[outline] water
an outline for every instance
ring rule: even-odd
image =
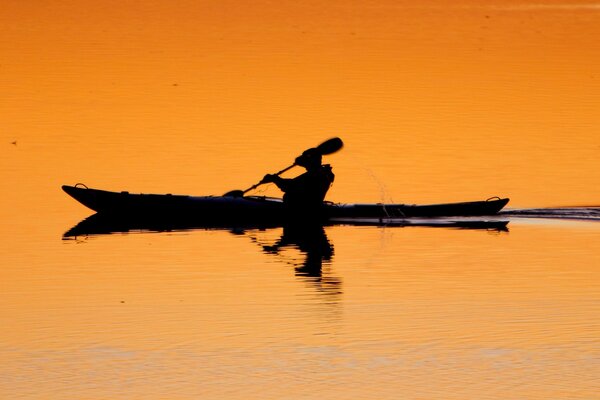
[[[142,7],[125,2],[106,6],[73,1],[50,8],[10,1],[0,12],[2,34],[0,164],[2,225],[0,229],[0,397],[21,399],[368,398],[592,399],[599,393],[600,240],[598,143],[599,66],[598,13],[594,5],[503,1],[492,7],[482,2],[431,2],[417,7],[407,2],[218,4],[154,2]],[[301,151],[333,136],[344,138],[345,149],[327,158],[337,177],[328,199],[339,202],[435,203],[486,199],[495,195],[512,198],[507,210],[493,220],[508,221],[507,228],[464,229],[453,221],[389,221],[381,226],[331,225],[313,235],[290,240],[282,228],[121,229],[111,233],[63,235],[91,213],[61,192],[60,185],[81,182],[100,189],[207,195],[248,188],[266,173],[284,169]],[[258,194],[278,195],[271,185],[259,188]]]
[[[546,397],[593,398],[598,370],[598,247],[600,235],[596,222],[548,222],[513,220],[509,232],[442,228],[401,227],[385,228],[337,226],[324,229],[334,254],[323,259],[320,271],[302,269],[308,256],[292,245],[273,255],[264,249],[281,239],[282,229],[237,231],[201,230],[95,235],[62,241],[59,235],[30,234],[5,260],[1,310],[7,322],[3,335],[2,391],[26,398],[118,397],[233,398],[242,395],[261,398],[344,397],[347,393],[360,397],[392,398],[403,392],[410,398],[426,397],[541,398]]]

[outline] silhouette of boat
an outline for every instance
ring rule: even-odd
[[[79,184],[74,186],[61,186],[65,192],[85,206],[101,214],[130,217],[135,216],[137,220],[171,222],[185,221],[187,223],[203,224],[212,223],[280,223],[290,218],[281,199],[255,196],[197,196],[162,194],[135,194],[94,189]],[[484,201],[423,205],[393,204],[344,204],[325,202],[320,221],[325,222],[340,219],[348,223],[350,219],[394,219],[486,216],[495,215],[509,202],[508,198],[494,198]]]
[[[80,236],[136,232],[168,232],[192,230],[228,230],[234,233],[243,233],[248,230],[263,230],[281,227],[305,231],[318,224],[309,223],[304,225],[299,223],[267,222],[237,222],[208,222],[200,223],[196,221],[187,221],[180,219],[171,220],[159,219],[141,219],[134,216],[122,216],[97,213],[84,219],[64,233],[63,237],[68,238]],[[339,225],[386,227],[424,227],[487,230],[500,232],[508,230],[507,225],[509,221],[495,219],[491,220],[473,217],[459,217],[453,218],[420,219],[416,218],[410,219],[388,218],[356,218],[352,219],[334,218],[317,226],[321,227]]]
[[[250,196],[244,197],[210,196],[199,197],[179,195],[133,194],[126,192],[111,192],[83,187],[63,186],[64,191],[97,213],[83,220],[64,234],[65,237],[135,231],[154,231],[158,232],[200,229],[224,229],[241,232],[251,229],[266,229],[280,227],[317,225],[322,226],[338,225],[404,227],[438,227],[506,231],[508,222],[494,217],[509,199],[498,199],[486,201],[419,206],[396,204],[325,204],[326,217],[319,220],[286,219],[285,207],[280,199]]]

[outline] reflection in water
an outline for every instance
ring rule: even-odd
[[[296,276],[308,283],[319,292],[328,295],[341,295],[341,278],[331,276],[329,272],[334,254],[334,248],[327,238],[323,224],[303,223],[282,225],[278,224],[254,224],[250,225],[238,224],[200,224],[178,220],[174,221],[116,218],[100,214],[94,214],[78,223],[63,235],[63,239],[76,239],[81,236],[136,232],[169,232],[199,229],[212,230],[226,230],[235,235],[244,235],[260,245],[265,253],[274,255],[294,267]],[[399,227],[425,227],[463,229],[472,229],[496,232],[507,232],[507,221],[464,218],[460,219],[385,219],[368,219],[346,220],[336,223],[344,225]],[[267,244],[260,241],[253,232],[283,227],[283,233],[275,243]],[[290,257],[288,249],[300,251],[300,256],[295,255]],[[334,298],[327,300],[337,302]],[[336,225],[334,221],[329,225]]]
[[[323,273],[323,264],[330,266],[334,252],[333,246],[329,241],[322,225],[318,224],[309,224],[305,225],[299,224],[297,225],[287,225],[283,227],[283,234],[275,244],[271,245],[262,245],[264,251],[269,254],[282,255],[282,250],[289,248],[297,249],[304,254],[304,259],[298,259],[294,258],[291,263],[295,266],[296,276],[303,277],[309,282],[313,283],[315,287],[327,294],[341,294],[341,279],[336,277],[329,276]]]
[[[280,247],[293,243],[298,244],[299,250],[301,243],[303,249],[314,248],[305,240],[298,240],[299,237],[313,236],[324,235],[323,227],[333,225],[387,227],[422,227],[462,229],[496,231],[507,231],[508,217],[500,219],[492,217],[460,217],[438,218],[366,218],[331,220],[324,224],[316,224],[312,227],[286,226],[276,222],[254,223],[209,223],[201,224],[195,221],[154,219],[144,219],[117,217],[99,214],[93,214],[80,222],[64,233],[63,239],[68,239],[80,236],[97,235],[138,231],[159,232],[211,229],[229,230],[233,233],[242,234],[248,230],[261,230],[279,227],[284,227],[284,233]]]
[[[326,235],[322,224],[292,224],[283,226],[283,235],[273,244],[264,244],[251,233],[268,229],[281,228],[279,224],[245,225],[207,224],[202,226],[182,221],[156,221],[113,218],[99,214],[94,214],[78,223],[63,235],[63,240],[76,239],[82,236],[134,232],[138,231],[155,232],[165,232],[182,231],[195,229],[218,230],[226,230],[235,235],[244,235],[249,237],[263,248],[265,253],[276,255],[283,261],[293,265],[297,276],[302,278],[311,283],[321,292],[328,294],[340,293],[341,279],[323,274],[323,265],[330,267],[333,255],[333,247]],[[301,253],[300,257],[291,257],[284,251],[288,249],[296,249]]]

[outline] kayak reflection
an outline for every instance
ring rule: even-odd
[[[508,231],[507,227],[508,221],[472,219],[468,218],[456,219],[372,219],[330,220],[326,225],[315,223],[280,224],[276,223],[248,224],[201,224],[183,220],[155,220],[118,217],[100,214],[95,214],[83,220],[63,234],[63,239],[67,240],[96,235],[106,235],[116,233],[143,232],[170,232],[192,230],[227,230],[236,235],[245,235],[260,246],[263,252],[276,256],[283,262],[294,266],[296,276],[309,284],[323,294],[334,295],[342,294],[341,279],[332,275],[330,269],[334,254],[334,248],[327,237],[324,226],[339,225],[353,225],[381,227],[430,227],[460,229],[476,229],[497,232]],[[256,233],[282,227],[284,233],[273,243],[266,243],[258,238]],[[295,250],[301,254],[290,257],[288,250]]]
[[[323,225],[317,224],[295,224],[291,225],[271,224],[207,224],[187,223],[183,221],[155,221],[117,218],[100,214],[95,214],[83,220],[66,232],[63,236],[65,240],[97,235],[107,235],[117,233],[150,232],[168,232],[192,230],[226,230],[235,235],[245,235],[260,246],[265,253],[278,257],[281,262],[292,265],[297,276],[323,294],[341,294],[341,279],[324,272],[322,268],[330,266],[334,252],[333,247],[326,235]],[[258,232],[275,229],[283,227],[283,232],[275,243],[268,243],[258,238]],[[288,250],[297,250],[298,254],[292,254]]]
[[[508,221],[495,218],[471,217],[431,218],[412,218],[408,219],[394,218],[334,218],[323,224],[311,224],[310,228],[300,225],[286,225],[275,221],[240,223],[214,223],[210,222],[202,223],[181,219],[141,219],[107,215],[96,213],[84,219],[63,234],[64,240],[83,236],[133,232],[164,232],[194,230],[229,230],[233,233],[243,233],[248,230],[260,230],[272,228],[287,228],[287,236],[285,232],[280,247],[288,243],[292,243],[294,239],[309,233],[313,234],[318,230],[322,231],[324,226],[362,226],[385,227],[421,227],[467,229],[507,232]],[[313,248],[303,241],[302,247]]]

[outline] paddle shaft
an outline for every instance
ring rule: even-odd
[[[259,186],[263,184],[263,182],[261,181],[249,188],[243,191],[242,190],[242,195],[250,191],[255,189]],[[280,175],[294,167],[297,164],[293,164],[289,166],[274,174],[275,175]]]

